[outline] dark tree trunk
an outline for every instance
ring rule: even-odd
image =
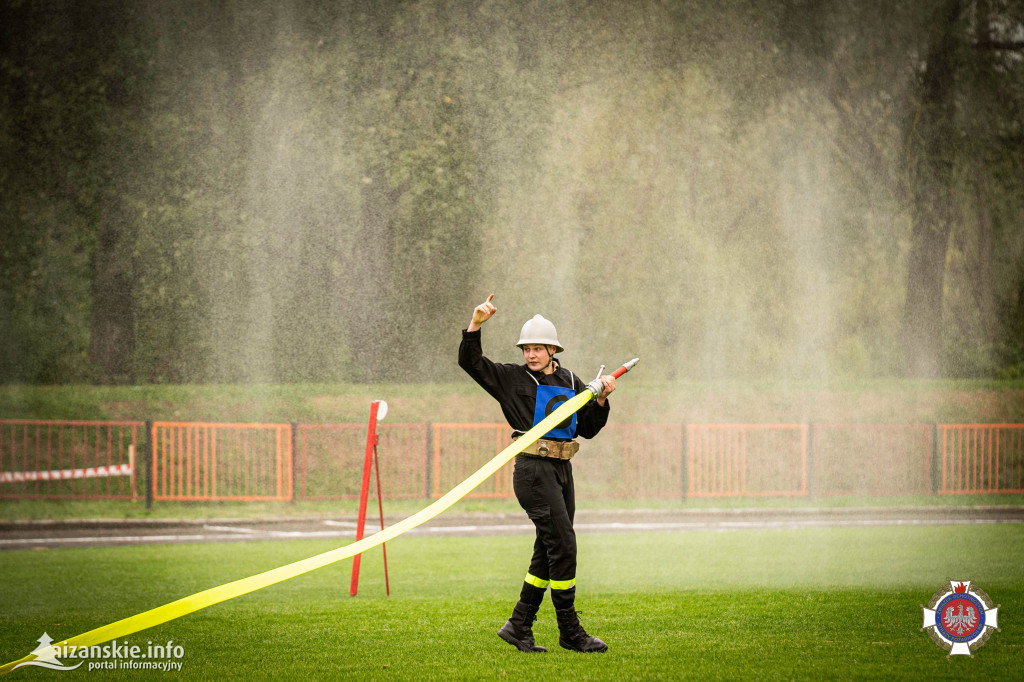
[[[955,133],[953,97],[956,28],[961,9],[959,0],[949,1],[938,23],[926,62],[919,125],[911,134],[922,139],[917,153],[912,192],[914,214],[908,268],[907,291],[903,324],[906,374],[911,377],[938,377],[942,371],[943,294],[947,251],[952,221],[951,200]]]
[[[122,243],[126,229],[126,220],[118,200],[114,200],[102,209],[93,268],[90,349],[90,358],[98,374],[97,380],[102,383],[130,383],[134,381],[135,324],[133,286],[134,277],[132,259]]]
[[[397,341],[393,311],[389,301],[395,219],[400,191],[391,188],[384,173],[378,172],[366,178],[362,191],[361,228],[360,238],[355,247],[355,297],[349,304],[349,336],[352,353],[353,380],[359,382],[376,382],[386,380],[392,372],[391,362],[397,354],[393,344]]]
[[[994,344],[997,339],[997,321],[995,309],[995,287],[993,271],[994,245],[994,229],[988,184],[988,174],[984,161],[979,158],[975,164],[975,185],[978,216],[978,258],[976,276],[976,287],[982,328],[987,344]]]
[[[931,192],[933,204],[925,208],[919,204],[915,213],[909,262],[906,307],[904,313],[904,338],[907,375],[911,377],[938,377],[941,373],[943,292],[946,254],[950,231],[948,198],[937,192]]]
[[[993,274],[994,227],[991,195],[989,187],[989,172],[983,148],[975,151],[974,172],[978,228],[978,260],[976,272],[975,289],[979,307],[981,327],[987,344],[996,345],[998,338],[995,286]],[[991,3],[987,0],[978,0],[975,7],[976,14],[975,39],[977,45],[986,46],[990,43]],[[1000,84],[989,61],[982,58],[978,75],[979,89],[990,100],[1000,97]],[[985,146],[999,143],[986,135],[979,146]]]

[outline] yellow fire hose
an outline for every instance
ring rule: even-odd
[[[602,391],[596,379],[582,392],[567,401],[453,489],[425,508],[390,527],[352,544],[252,576],[205,590],[67,639],[0,667],[0,675],[37,659],[52,658],[67,647],[89,647],[142,631],[211,606],[275,584],[356,555],[380,545],[438,516],[478,486],[524,449],[533,444],[549,431],[581,408]],[[617,377],[629,370],[637,361],[633,360],[612,374]]]

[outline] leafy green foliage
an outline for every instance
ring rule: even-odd
[[[722,379],[894,376],[907,372],[908,351],[945,376],[1013,376],[1024,322],[1024,244],[1021,237],[1021,5],[1009,0],[883,2],[691,3],[452,2],[190,2],[126,6],[105,0],[37,4],[4,0],[0,57],[0,176],[3,182],[0,307],[0,381],[138,383],[450,380],[458,375],[451,350],[472,306],[494,291],[503,314],[488,326],[488,338],[509,339],[537,311],[555,320],[571,343],[565,359],[575,369],[637,354],[656,359],[665,376]],[[933,75],[945,63],[939,93]]]

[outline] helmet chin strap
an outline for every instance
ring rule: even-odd
[[[546,345],[545,350],[548,355],[548,361],[539,371],[543,374],[547,368],[552,364],[553,358],[553,354]]]

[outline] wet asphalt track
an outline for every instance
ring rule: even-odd
[[[578,510],[575,523],[576,533],[623,532],[718,532],[754,529],[803,529],[829,527],[855,527],[920,525],[973,525],[1003,523],[1024,523],[1024,507],[1000,507],[963,508],[933,507],[815,509],[643,510]],[[172,543],[261,541],[299,539],[335,539],[341,542],[355,540],[355,517],[333,518],[305,518],[182,520],[23,521],[0,522],[0,550],[49,549],[90,546],[112,546]],[[523,514],[456,513],[443,515],[405,534],[419,536],[492,535],[533,533],[533,527]],[[380,529],[379,518],[370,517],[367,521],[366,535]],[[390,525],[401,519],[385,517],[385,524]]]

